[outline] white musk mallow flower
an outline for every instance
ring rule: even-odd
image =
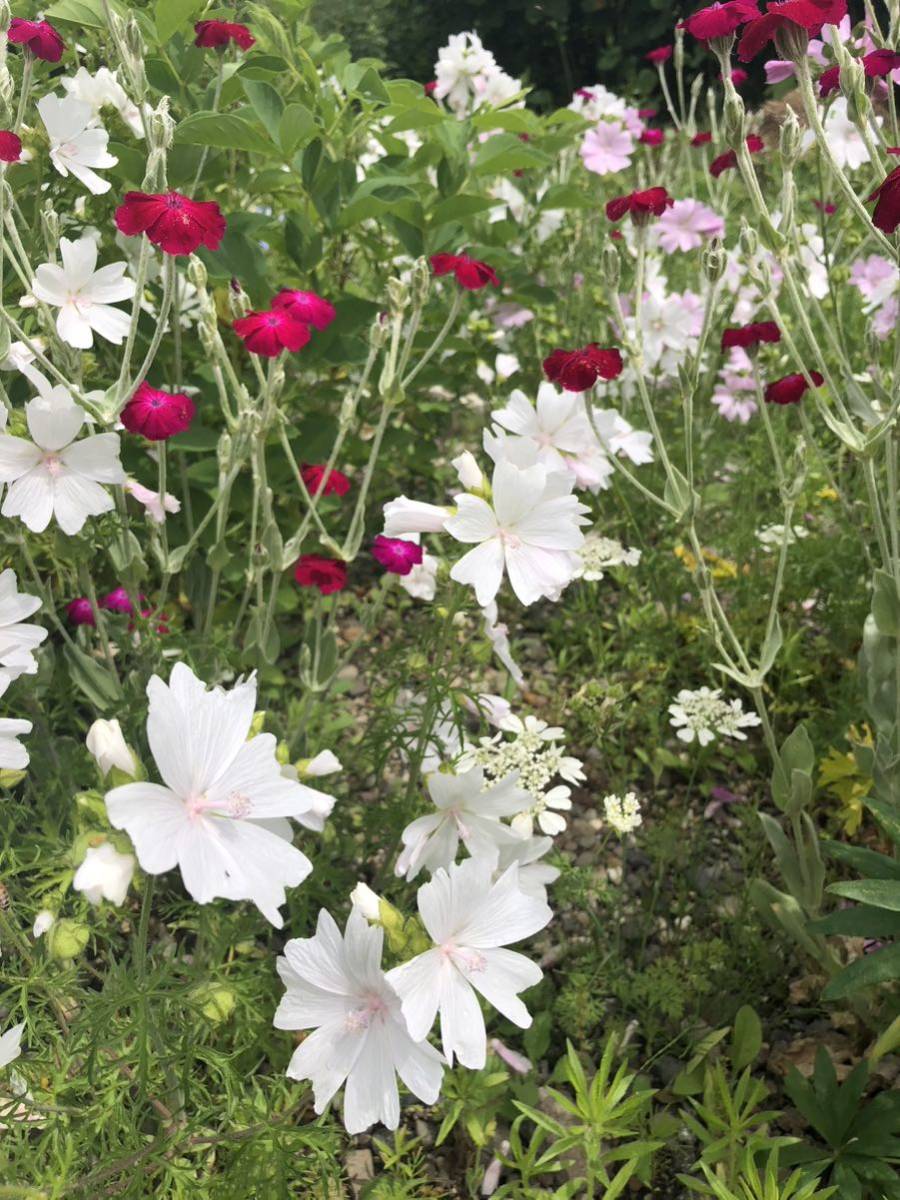
[[[164,785],[140,781],[117,787],[106,794],[106,806],[112,825],[129,833],[142,869],[153,876],[179,867],[186,890],[201,905],[218,898],[252,901],[275,927],[283,926],[279,907],[285,903],[285,887],[300,885],[312,869],[307,857],[291,844],[292,827],[288,818],[299,819],[311,809],[319,794],[297,781],[285,777],[276,756],[276,737],[266,732],[249,738],[257,694],[255,678],[238,682],[229,692],[217,687],[209,690],[186,664],[177,663],[167,684],[155,675],[148,684],[149,709],[147,731],[149,745]]]
[[[88,901],[95,906],[105,899],[117,907],[123,904],[134,872],[135,862],[133,855],[120,853],[110,842],[104,842],[98,847],[89,847],[83,861],[74,876],[72,885],[75,890],[82,892]]]
[[[104,778],[115,768],[133,779],[137,773],[137,765],[133,754],[125,741],[118,719],[107,720],[98,718],[92,725],[86,737],[86,747],[96,762],[101,774]]]
[[[24,623],[25,618],[35,613],[41,606],[40,598],[31,594],[18,592],[16,573],[8,568],[0,574],[0,670],[12,680],[23,674],[34,674],[38,670],[34,652],[47,636],[47,630],[42,626]]]
[[[131,321],[130,315],[112,306],[117,302],[134,298],[135,283],[124,276],[128,263],[120,262],[96,269],[98,246],[93,238],[86,236],[74,242],[64,237],[60,239],[61,266],[45,262],[37,267],[31,290],[36,299],[60,310],[56,324],[60,339],[77,349],[90,349],[93,344],[93,332],[115,345],[121,345],[128,333]]]
[[[0,1037],[0,1070],[20,1056],[21,1052],[21,1041],[25,1026],[23,1022],[9,1028]]]
[[[72,174],[93,194],[100,195],[110,191],[111,183],[97,175],[95,168],[105,169],[117,165],[118,159],[108,153],[109,135],[104,129],[93,124],[95,118],[91,105],[69,95],[63,98],[50,94],[37,101],[37,108],[48,134],[50,159],[58,172],[64,177]]]
[[[396,1074],[413,1095],[428,1105],[437,1101],[443,1073],[441,1056],[425,1040],[428,1031],[415,1040],[406,1026],[398,996],[381,969],[383,929],[370,925],[361,912],[352,910],[343,935],[328,912],[320,910],[315,937],[288,941],[276,967],[286,990],[274,1017],[274,1027],[287,1030],[313,1030],[292,1055],[286,1074],[293,1079],[312,1081],[316,1113],[322,1113],[339,1088],[344,1085],[343,1118],[347,1132],[356,1135],[379,1121],[392,1130],[398,1127],[400,1111]]]
[[[471,855],[483,857],[492,865],[497,864],[500,847],[519,840],[518,835],[500,821],[501,817],[513,816],[531,807],[533,798],[517,786],[518,777],[515,773],[493,784],[486,782],[483,770],[479,766],[458,775],[438,772],[429,775],[427,781],[429,793],[437,811],[418,818],[406,827],[402,834],[403,848],[395,868],[396,873],[412,880],[424,866],[433,873],[437,868],[449,866],[455,859],[461,840]]]
[[[494,466],[490,501],[467,492],[455,496],[457,511],[443,525],[458,542],[475,545],[451,568],[451,579],[474,587],[479,605],[486,606],[496,598],[505,572],[516,597],[526,606],[542,598],[556,599],[574,577],[580,562],[576,553],[584,541],[580,526],[587,523],[587,509],[571,494],[575,481],[573,475],[550,471],[538,464],[523,469],[503,460]]]
[[[425,1039],[440,1012],[443,1050],[451,1066],[455,1055],[463,1065],[477,1070],[485,1066],[487,1045],[484,1020],[476,992],[517,1026],[528,1029],[532,1019],[518,993],[540,982],[542,970],[525,956],[504,948],[536,933],[547,925],[552,916],[550,908],[534,895],[523,892],[518,881],[518,866],[512,865],[493,883],[490,863],[475,857],[435,873],[433,880],[418,890],[418,910],[435,947],[392,970],[387,978],[402,998],[402,1010],[413,1039]]]
[[[64,387],[56,387],[46,394],[30,401],[24,409],[32,441],[0,433],[0,482],[10,485],[1,510],[4,516],[18,516],[32,532],[44,532],[53,516],[65,534],[79,533],[88,518],[113,509],[113,500],[101,484],[122,484],[126,477],[119,461],[120,440],[117,434],[109,432],[74,441],[85,420],[85,411],[74,402]]]

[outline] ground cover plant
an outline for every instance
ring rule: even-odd
[[[726,1200],[883,1200],[900,1194],[900,513],[898,507],[900,132],[900,4],[850,13],[844,0],[731,0],[694,11],[646,55],[663,107],[583,79],[564,108],[540,107],[473,30],[435,46],[434,80],[421,83],[351,54],[339,31],[320,32],[307,0],[215,7],[198,0],[61,0],[45,9],[0,3],[0,694],[0,1197],[536,1197],[705,1196]],[[759,109],[740,98],[748,67],[763,61],[769,92]]]

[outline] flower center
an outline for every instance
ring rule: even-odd
[[[440,947],[442,954],[446,957],[465,975],[484,972],[487,967],[487,960],[480,952],[471,948],[458,947],[451,943],[447,943]]]
[[[44,456],[43,462],[46,470],[52,477],[56,477],[61,473],[63,466],[60,456],[56,453],[49,453]]]
[[[520,548],[522,544],[521,538],[513,531],[501,528],[498,533],[501,543],[509,550],[514,550]]]
[[[354,1033],[368,1029],[374,1020],[379,1019],[383,1021],[389,1011],[382,997],[374,992],[361,998],[362,1002],[360,1007],[347,1014],[344,1020],[345,1032]]]

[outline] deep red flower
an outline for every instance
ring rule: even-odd
[[[712,139],[712,133],[708,131],[701,131],[694,135],[694,136],[691,140],[691,145],[697,147],[711,143]]]
[[[19,161],[22,149],[22,143],[20,138],[14,132],[2,130],[0,133],[0,162],[9,163],[14,163]]]
[[[443,253],[431,256],[430,262],[435,275],[440,276],[453,273],[461,287],[467,290],[479,290],[488,285],[499,286],[499,280],[494,269],[484,262],[474,259],[467,255],[454,255]]]
[[[308,492],[312,495],[318,494],[343,496],[348,492],[351,486],[349,478],[338,470],[334,469],[328,472],[328,476],[323,488],[322,481],[325,476],[326,466],[322,464],[302,464],[301,475]]]
[[[194,44],[199,47],[220,49],[226,47],[229,42],[233,42],[243,50],[249,50],[254,44],[256,40],[246,25],[216,20],[205,20],[195,23],[195,30],[196,36]]]
[[[290,289],[282,289],[272,302],[273,308],[286,310],[298,323],[310,324],[320,331],[326,329],[336,318],[337,310],[329,301],[313,292]]]
[[[146,233],[152,243],[170,255],[185,255],[195,252],[201,244],[212,251],[217,250],[226,231],[226,223],[217,203],[196,201],[175,191],[164,194],[149,194],[131,191],[125,194],[123,202],[115,211],[115,224],[126,237]]]
[[[821,98],[825,98],[840,88],[840,67],[836,65],[826,69],[819,78],[819,92]]]
[[[295,566],[294,575],[296,582],[303,587],[316,587],[322,595],[328,595],[343,589],[347,581],[347,565],[342,561],[314,554],[302,555]]]
[[[592,388],[598,378],[611,381],[620,374],[623,368],[622,356],[618,349],[610,348],[604,349],[594,342],[581,349],[570,351],[555,349],[543,362],[543,369],[549,381],[560,384],[567,391],[581,392]]]
[[[195,403],[187,395],[154,389],[145,380],[137,389],[121,413],[121,422],[129,432],[142,436],[152,441],[162,441],[188,430],[195,414]]]
[[[7,32],[8,42],[24,45],[36,57],[48,62],[58,63],[65,49],[65,44],[56,29],[47,21],[31,21],[20,18],[13,18]]]
[[[642,144],[653,146],[658,146],[662,145],[665,137],[664,130],[660,129],[644,129],[640,135],[639,140]]]
[[[801,374],[791,374],[769,384],[765,389],[764,398],[766,402],[784,406],[799,403],[809,386],[805,376]],[[809,375],[816,387],[820,387],[824,382],[823,376],[815,371],[811,371]]]
[[[834,203],[828,202],[822,202],[817,199],[813,199],[813,204],[826,215],[832,215],[837,211],[837,207]]]
[[[438,85],[437,80],[432,80],[424,84],[424,89],[425,96],[432,97]]]
[[[417,543],[400,538],[393,538],[378,534],[373,541],[372,550],[373,556],[388,572],[402,576],[409,575],[414,566],[420,564],[423,559],[423,547]]]
[[[861,60],[866,76],[872,78],[879,78],[889,75],[900,67],[900,53],[885,49],[878,49],[864,56]]]
[[[778,31],[792,25],[810,32],[816,30],[823,24],[838,24],[848,14],[847,0],[781,0],[781,2],[770,4],[765,14],[758,16],[747,24],[738,46],[738,56],[744,63],[752,60],[775,36]]]
[[[868,198],[867,203],[877,201],[873,216],[873,224],[887,234],[892,234],[900,223],[900,166],[897,166]]]
[[[131,600],[126,589],[120,586],[101,598],[98,603],[98,607],[105,610],[122,614],[133,614],[134,610]],[[139,599],[143,599],[142,595]]]
[[[606,214],[609,220],[617,222],[630,212],[634,224],[646,224],[652,216],[659,216],[675,203],[664,187],[657,186],[646,190],[633,192],[626,196],[619,197],[609,201],[606,205]]]
[[[774,321],[752,323],[738,327],[732,327],[724,330],[721,341],[722,351],[738,347],[746,350],[754,348],[761,343],[775,343],[781,340],[780,330]]]
[[[642,108],[637,110],[638,112],[638,116],[643,120],[653,120],[657,115],[657,110],[652,108]]]
[[[759,16],[759,9],[756,0],[727,0],[723,3],[715,3],[698,11],[680,23],[678,27],[683,29],[699,40],[705,42],[711,39],[727,37],[734,33],[741,25]]]
[[[731,75],[732,82],[735,88],[738,88],[744,85],[747,81],[749,77],[748,72],[740,68],[733,68]]]
[[[886,147],[885,149],[887,154],[894,156],[900,156],[900,145],[895,147]]]
[[[663,64],[672,58],[674,48],[670,45],[665,45],[654,49],[646,53],[644,56],[646,60],[655,65]]]
[[[720,176],[725,170],[737,168],[737,150],[731,149],[713,160],[709,168],[710,174],[716,177]],[[747,148],[752,153],[757,153],[765,149],[765,143],[760,136],[751,134],[746,139]]]
[[[84,596],[72,600],[66,607],[67,616],[70,622],[75,625],[88,625],[92,626],[96,624],[93,610],[90,600]]]
[[[297,352],[311,340],[309,326],[295,320],[287,309],[273,309],[261,312],[252,311],[245,316],[234,321],[233,328],[250,352],[265,357],[275,357],[285,350]]]

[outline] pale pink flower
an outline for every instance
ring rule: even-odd
[[[581,146],[580,153],[586,169],[599,175],[611,174],[625,169],[629,166],[634,148],[634,138],[623,126],[609,122],[602,122],[595,129],[587,131]]]
[[[146,487],[134,480],[129,479],[124,486],[125,491],[133,496],[135,500],[144,506],[150,519],[158,524],[163,524],[166,519],[166,513],[176,513],[180,511],[181,505],[179,500],[174,496],[168,493],[161,499],[160,494]]]
[[[705,239],[724,236],[725,221],[709,207],[698,200],[688,198],[676,201],[658,220],[657,227],[660,245],[665,252],[688,251],[700,248]]]

